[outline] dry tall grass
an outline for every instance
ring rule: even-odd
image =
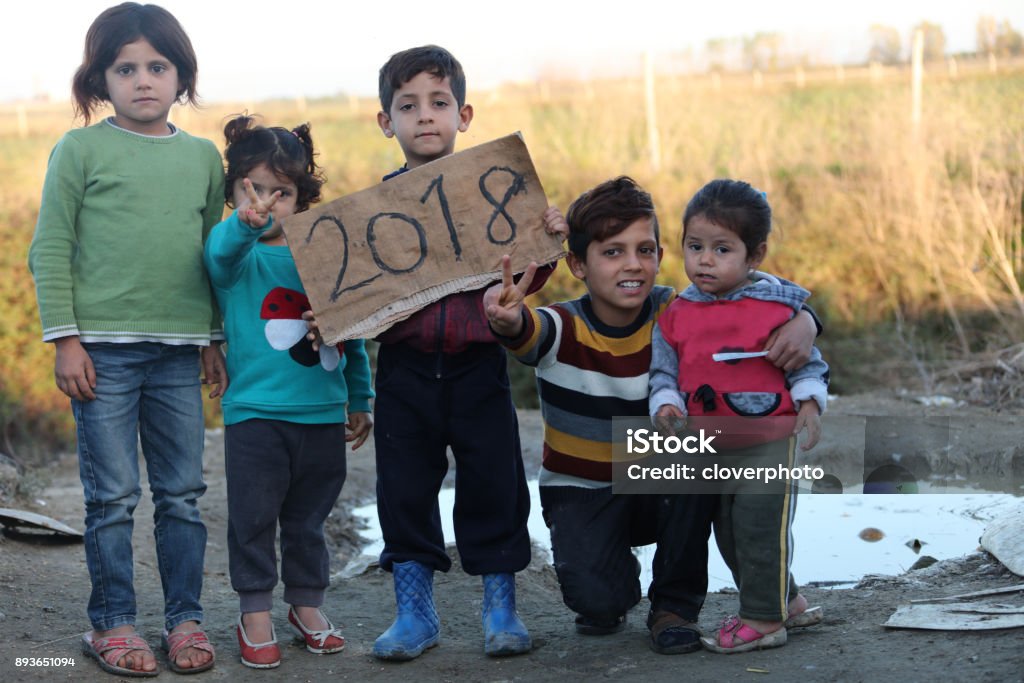
[[[510,86],[491,92],[470,92],[477,116],[460,144],[463,148],[522,130],[550,200],[564,208],[581,191],[615,174],[630,174],[650,190],[658,203],[667,256],[660,276],[665,283],[684,286],[678,242],[680,217],[690,195],[715,176],[742,178],[767,192],[777,220],[766,267],[809,288],[829,330],[822,345],[831,350],[839,387],[861,387],[880,377],[886,362],[924,354],[925,341],[952,358],[983,348],[1008,347],[1024,327],[1022,212],[1024,181],[1024,71],[952,77],[939,70],[926,78],[923,120],[918,130],[910,122],[910,82],[901,76],[879,80],[808,80],[804,87],[763,78],[662,77],[656,85],[662,171],[651,171],[642,82],[547,83]],[[72,123],[68,106],[0,107],[0,228],[6,247],[0,255],[0,294],[7,307],[0,321],[0,409],[9,441],[22,423],[66,430],[64,402],[52,387],[52,350],[40,343],[31,282],[25,266],[48,150]],[[375,184],[383,173],[401,164],[399,149],[376,130],[374,101],[352,99],[218,104],[195,111],[176,108],[173,118],[183,128],[221,144],[224,118],[245,109],[278,126],[311,121],[328,179],[324,197],[332,198]],[[563,270],[539,296],[554,300],[579,293],[579,285]],[[895,323],[900,336],[882,336],[886,345],[867,348],[862,340]]]

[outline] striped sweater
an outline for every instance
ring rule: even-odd
[[[593,313],[589,296],[536,309],[526,309],[524,329],[520,336],[502,341],[520,362],[535,367],[544,425],[544,450],[539,482],[541,486],[574,486],[592,488],[609,486],[612,478],[612,417],[646,416],[652,332],[655,321],[676,295],[671,287],[655,286],[635,321],[627,327],[617,328],[602,323]]]

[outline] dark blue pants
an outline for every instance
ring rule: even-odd
[[[456,542],[463,568],[471,575],[520,571],[528,565],[531,553],[527,521],[530,503],[520,448],[518,423],[509,388],[505,350],[496,344],[483,344],[459,354],[422,353],[400,344],[381,344],[378,354],[376,379],[375,434],[377,477],[377,507],[385,544],[380,560],[381,567],[390,572],[393,562],[415,561],[439,571],[447,571],[452,564],[445,551],[437,496],[448,469],[447,450],[450,446],[456,464],[454,518]]]
[[[291,605],[320,607],[329,581],[329,555],[324,534],[324,523],[339,495],[346,477],[346,452],[344,424],[301,424],[274,420],[252,419],[227,426],[225,433],[225,455],[228,501],[228,534],[229,568],[232,586],[239,594],[242,612],[267,611],[272,607],[272,592],[278,581],[275,542],[278,524],[280,525],[281,577],[285,586],[284,600]]]
[[[551,532],[553,560],[565,603],[572,610],[594,620],[609,621],[625,613],[640,601],[639,563],[632,551],[633,547],[657,543],[652,569],[653,579],[647,594],[653,609],[669,611],[696,622],[707,592],[708,540],[719,497],[711,495],[613,495],[611,486],[595,489],[566,486],[542,486],[540,492],[544,518]]]

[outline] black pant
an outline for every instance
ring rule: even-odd
[[[452,564],[445,551],[437,497],[448,468],[447,451],[450,446],[457,467],[453,519],[457,547],[464,570],[471,575],[516,572],[528,566],[531,554],[527,522],[530,504],[520,447],[518,423],[509,388],[505,351],[496,344],[485,344],[458,354],[422,353],[400,344],[382,344],[378,353],[376,380],[375,433],[377,476],[377,505],[385,546],[379,562],[389,572],[394,562],[417,561],[439,571],[447,571]]]
[[[338,497],[346,477],[345,429],[343,424],[304,424],[262,419],[252,419],[227,426],[225,433],[225,461],[228,497],[228,535],[229,565],[232,587],[239,593],[243,612],[270,610],[273,589],[278,582],[275,541],[278,522],[281,530],[281,577],[285,585],[285,601],[294,605],[319,606],[329,582],[329,556],[324,535],[324,523]]]
[[[639,564],[631,548],[657,543],[652,569],[653,579],[647,594],[653,608],[672,612],[690,621],[696,621],[707,592],[708,541],[718,498],[713,495],[613,495],[611,486],[595,489],[566,486],[542,486],[540,490],[544,519],[550,530],[554,563],[565,603],[572,610],[594,620],[609,621],[625,613],[640,601]]]

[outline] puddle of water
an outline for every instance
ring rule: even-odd
[[[923,554],[940,560],[958,557],[977,550],[979,538],[990,520],[1019,506],[1023,500],[1008,493],[958,493],[900,495],[799,495],[793,531],[796,546],[792,570],[799,583],[835,582],[836,587],[848,587],[867,574],[902,574]],[[383,545],[375,504],[354,509],[352,513],[365,519],[368,528],[361,532],[368,541],[362,552],[377,557]],[[550,537],[542,519],[538,486],[536,480],[529,482],[531,510],[528,526],[532,538],[550,552]],[[709,590],[735,586],[731,574],[718,553],[712,537],[709,555]],[[454,489],[443,489],[439,497],[445,541],[455,541],[451,513],[454,500]],[[641,590],[646,591],[651,579],[650,569],[655,547],[648,546],[634,549],[642,565]],[[863,541],[859,535],[866,528],[880,529],[884,537],[874,542]],[[919,554],[910,547],[916,540],[921,544]]]

